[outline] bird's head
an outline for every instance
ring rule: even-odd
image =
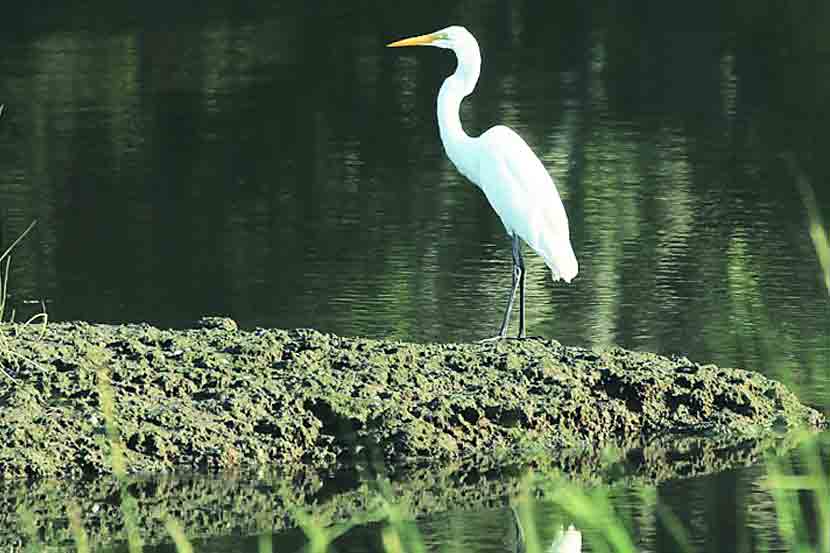
[[[446,28],[427,34],[404,39],[388,44],[387,47],[424,46],[431,46],[453,50],[457,52],[472,49],[478,50],[478,45],[474,36],[465,28],[461,26],[451,26]]]
[[[466,29],[460,26],[451,26],[435,32],[400,40],[386,45],[390,47],[419,46],[433,46],[454,51],[458,62],[456,72],[444,82],[450,86],[460,86],[459,90],[463,96],[470,94],[475,86],[479,76],[481,61],[480,51],[475,37]]]

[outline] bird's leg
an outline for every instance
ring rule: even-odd
[[[523,274],[523,270],[520,266],[516,253],[519,247],[519,240],[518,236],[514,234],[512,238],[512,257],[513,261],[512,270],[512,282],[511,289],[501,326],[498,335],[494,337],[481,340],[482,343],[489,342],[506,338],[512,309],[514,302],[517,289],[519,288],[520,280]]]
[[[512,273],[512,283],[511,290],[501,326],[498,334],[498,338],[504,338],[507,336],[507,332],[510,320],[510,317],[514,302],[516,293],[519,283],[519,269],[514,265]]]
[[[521,250],[521,243],[518,238],[514,234],[513,247],[514,266],[518,267],[519,275],[519,288],[520,294],[519,317],[519,325],[518,338],[522,339],[526,337],[525,326],[525,304],[526,272],[523,258]]]
[[[516,254],[515,254],[518,242],[518,236],[514,234],[512,244],[513,257],[512,276],[512,281],[511,290],[501,326],[498,335],[499,338],[506,338],[511,313],[514,302],[517,289],[519,285],[520,268],[517,262]]]

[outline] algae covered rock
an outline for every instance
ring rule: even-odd
[[[210,319],[189,330],[162,330],[146,325],[51,324],[46,327],[0,326],[0,399],[0,475],[5,477],[86,476],[110,472],[109,445],[100,406],[99,381],[103,376],[111,382],[115,411],[129,471],[166,472],[185,467],[229,468],[238,466],[323,467],[364,459],[392,463],[439,464],[458,459],[517,459],[523,452],[603,445],[638,446],[669,435],[757,437],[781,428],[821,427],[826,423],[816,411],[802,405],[783,385],[755,373],[618,349],[596,352],[541,340],[505,341],[493,344],[418,344],[343,338],[310,330],[239,330],[230,320]]]

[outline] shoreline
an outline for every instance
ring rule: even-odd
[[[311,330],[239,329],[231,319],[203,318],[194,329],[163,330],[147,325],[103,325],[75,322],[28,326],[7,323],[0,326],[0,397],[5,404],[0,413],[0,478],[94,477],[111,473],[105,427],[99,403],[99,370],[108,373],[127,467],[131,473],[158,474],[197,469],[222,470],[266,466],[325,469],[367,460],[391,466],[439,466],[475,458],[486,465],[572,448],[638,448],[668,437],[715,437],[732,440],[759,439],[781,431],[826,428],[828,423],[820,413],[801,404],[783,385],[754,372],[697,364],[683,357],[667,357],[615,348],[599,352],[564,346],[553,340],[510,340],[489,344],[422,344],[340,337]]]

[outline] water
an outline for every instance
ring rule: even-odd
[[[53,7],[7,6],[0,24],[0,102],[7,106],[0,123],[0,244],[9,244],[34,218],[38,226],[14,253],[10,285],[18,320],[33,314],[44,299],[51,320],[144,321],[163,326],[185,326],[205,313],[229,315],[243,326],[312,327],[336,333],[424,341],[466,341],[492,335],[498,324],[510,279],[510,254],[503,228],[483,197],[447,162],[437,135],[433,101],[441,81],[453,68],[452,54],[434,49],[386,50],[385,42],[455,23],[464,24],[478,36],[485,56],[481,81],[461,114],[468,132],[474,135],[497,123],[509,124],[529,142],[556,180],[568,212],[581,275],[570,285],[552,284],[540,258],[529,253],[528,330],[569,344],[598,347],[614,344],[762,371],[789,384],[804,400],[826,411],[830,403],[828,303],[794,175],[782,156],[789,153],[814,187],[825,220],[830,220],[828,133],[830,78],[830,5],[800,0],[782,7],[761,2],[736,10],[714,1],[696,3],[694,9],[637,3],[445,2],[440,6],[207,0],[196,9],[154,1],[130,8],[91,0]],[[745,490],[758,475],[737,472],[671,484],[671,495],[695,517],[720,522],[727,511],[743,529],[708,536],[707,550],[737,550],[756,529],[745,519],[753,504]],[[475,519],[485,514],[461,516],[459,526],[483,533]],[[378,536],[370,544],[340,550],[376,549]],[[649,550],[672,550],[655,540]]]

